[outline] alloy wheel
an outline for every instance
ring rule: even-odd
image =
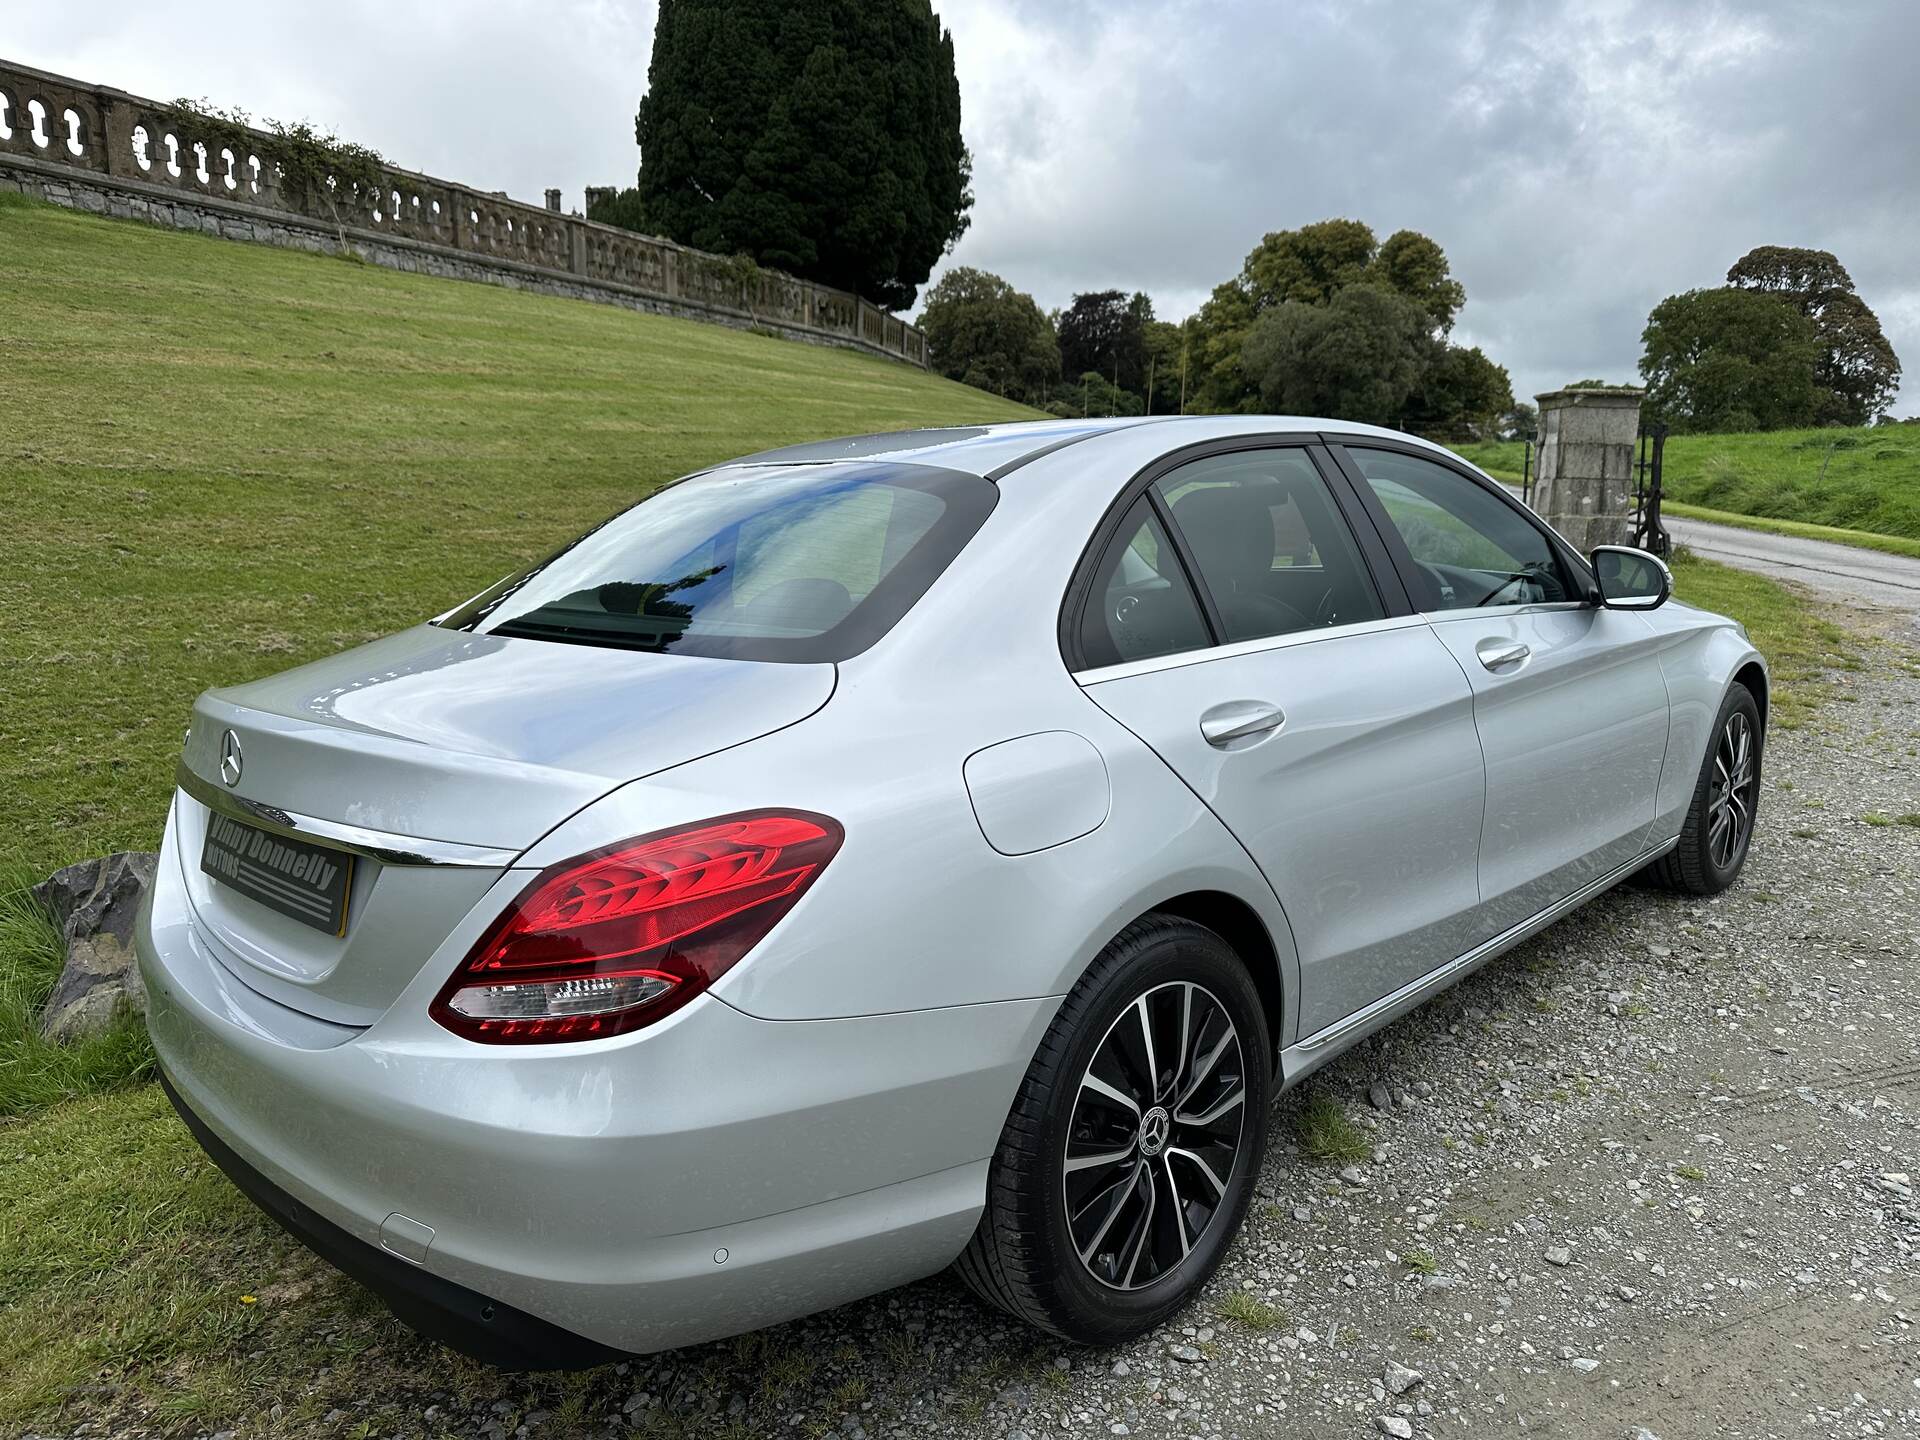
[[[1178,980],[1157,986],[1137,997],[1108,1028],[1079,1086],[1065,1144],[1063,1186],[1068,1232],[1082,1264],[1099,1283],[1118,1290],[1137,1290],[1165,1276],[1185,1261],[1224,1209],[1245,1129],[1246,1071],[1242,1041],[1224,1006],[1205,986]]]
[[[1751,832],[1757,787],[1753,727],[1747,714],[1737,711],[1728,716],[1717,743],[1709,799],[1708,851],[1714,866],[1724,872],[1741,853]]]

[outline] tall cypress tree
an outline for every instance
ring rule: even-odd
[[[647,87],[635,121],[642,158],[637,194],[643,228],[706,251],[751,254],[758,262],[852,291],[889,308],[904,308],[969,222],[971,160],[960,134],[960,99],[951,38],[926,0],[661,0]]]

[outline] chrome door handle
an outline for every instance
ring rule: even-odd
[[[1207,710],[1200,719],[1200,730],[1206,742],[1218,748],[1230,748],[1234,742],[1278,730],[1285,722],[1284,712],[1278,707],[1265,702],[1249,701],[1224,702]]]
[[[1526,660],[1530,655],[1530,649],[1525,643],[1504,641],[1490,638],[1480,642],[1476,647],[1476,655],[1485,668],[1491,671]]]

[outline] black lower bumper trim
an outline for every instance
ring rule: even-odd
[[[160,1082],[178,1114],[205,1152],[242,1192],[293,1236],[333,1266],[379,1295],[398,1319],[422,1335],[489,1364],[513,1370],[583,1369],[623,1358],[623,1353],[405,1262],[359,1240],[268,1180],[220,1139],[185,1102],[163,1072]]]

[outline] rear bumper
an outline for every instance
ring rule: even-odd
[[[447,1280],[364,1243],[272,1183],[215,1134],[192,1110],[163,1071],[160,1082],[175,1110],[207,1155],[243,1193],[294,1237],[326,1261],[379,1295],[398,1318],[422,1335],[490,1364],[516,1370],[580,1369],[618,1359],[621,1353]]]
[[[479,1046],[438,1029],[425,1014],[436,976],[424,974],[376,1025],[360,1030],[310,1018],[249,989],[195,934],[174,856],[165,853],[134,938],[149,993],[149,1028],[172,1093],[208,1152],[256,1201],[321,1254],[386,1297],[400,1317],[434,1337],[499,1364],[569,1364],[710,1340],[836,1305],[938,1271],[964,1248],[984,1203],[986,1166],[1018,1083],[1058,1002],[1044,999],[828,1021],[762,1022],[707,995],[647,1030],[609,1040],[540,1048]]]

